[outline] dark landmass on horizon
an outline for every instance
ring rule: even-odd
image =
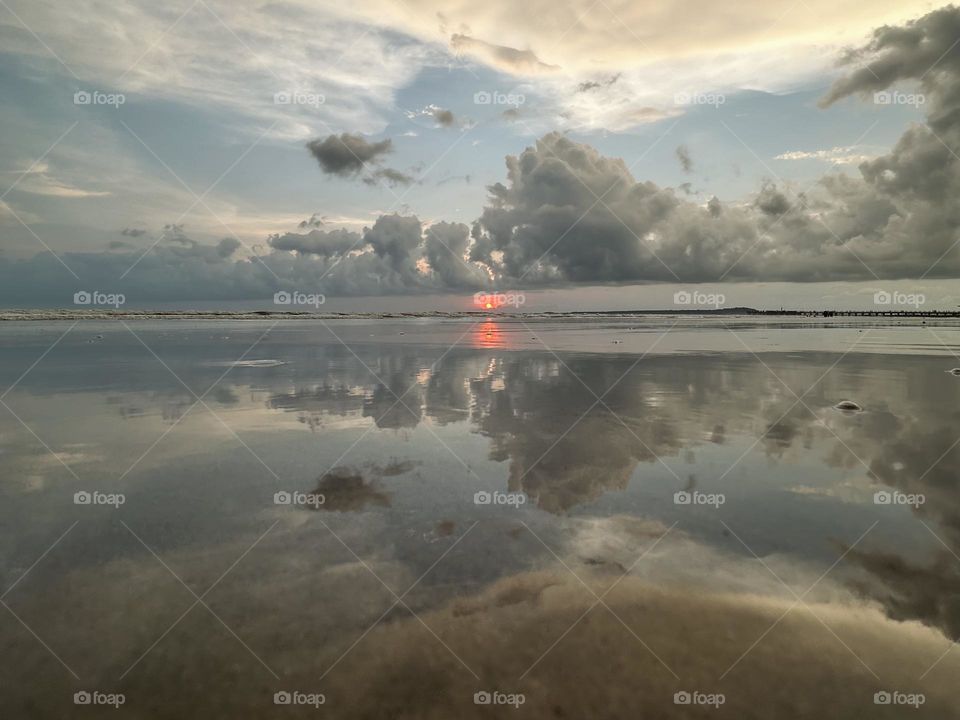
[[[563,311],[509,312],[500,310],[474,311],[368,312],[322,312],[257,310],[253,311],[145,310],[42,309],[16,309],[0,310],[0,321],[14,321],[160,319],[225,319],[229,320],[250,319],[305,320],[368,319],[456,319],[460,318],[547,319],[600,317],[691,316],[809,317],[816,318],[849,316],[903,318],[960,318],[960,310],[795,310],[762,310],[746,307],[726,308],[633,310]]]

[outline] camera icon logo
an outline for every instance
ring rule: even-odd
[[[692,493],[685,491],[678,491],[674,493],[674,503],[678,505],[687,505],[691,504],[692,500]]]
[[[291,94],[288,92],[282,91],[274,94],[274,103],[278,105],[287,105],[291,104],[292,100]]]
[[[874,703],[878,705],[890,705],[892,702],[892,696],[890,692],[886,691],[880,691],[874,694]]]
[[[292,296],[290,292],[284,291],[280,291],[274,294],[274,304],[281,305],[290,305],[292,302]]]
[[[87,91],[79,90],[74,93],[73,99],[74,105],[90,105],[92,101],[92,95]]]
[[[893,95],[887,91],[880,91],[874,93],[874,103],[876,104],[887,105],[891,104]]]
[[[75,305],[87,305],[91,304],[92,300],[92,296],[90,292],[86,291],[79,291],[74,293],[73,300]]]
[[[79,691],[73,694],[73,700],[74,704],[79,705],[87,705],[91,704],[92,700],[91,694],[87,691]]]
[[[73,500],[75,505],[87,505],[91,504],[92,500],[92,496],[90,492],[86,491],[79,491],[74,494]]]
[[[288,705],[292,703],[292,696],[290,692],[284,691],[279,691],[274,693],[273,700],[275,705]]]
[[[492,494],[487,491],[478,491],[474,496],[474,503],[477,505],[487,505],[491,504],[492,500]]]
[[[490,693],[486,691],[479,691],[474,694],[474,703],[478,705],[487,705],[491,704],[492,698]]]
[[[679,691],[674,694],[674,703],[678,705],[689,705],[692,701],[692,697],[690,692],[686,691]]]
[[[674,304],[681,305],[687,305],[691,304],[692,300],[692,295],[687,291],[678,291],[673,295]]]
[[[492,100],[492,96],[490,92],[486,91],[479,91],[474,94],[474,103],[480,105],[487,105],[491,104]]]
[[[881,505],[888,505],[892,504],[893,496],[889,491],[879,491],[874,494],[874,504]]]
[[[874,303],[878,305],[890,305],[892,302],[892,296],[890,292],[881,290],[874,293]]]
[[[292,504],[292,494],[288,492],[284,491],[279,491],[274,494],[274,503],[278,505],[288,505]]]

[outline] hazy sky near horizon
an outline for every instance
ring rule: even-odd
[[[960,89],[960,11],[934,3],[838,1],[711,3],[592,0],[470,3],[459,0],[366,0],[356,3],[189,0],[177,3],[7,0],[0,9],[3,142],[0,157],[0,304],[69,305],[76,290],[122,292],[133,304],[268,301],[276,291],[323,293],[330,298],[384,296],[465,297],[483,288],[562,293],[569,308],[656,302],[659,291],[721,284],[753,306],[821,306],[838,297],[870,298],[877,289],[923,294],[939,307],[956,307],[949,281],[960,276]]]

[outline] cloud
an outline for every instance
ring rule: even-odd
[[[316,139],[308,142],[306,146],[311,154],[318,162],[322,171],[327,174],[345,178],[353,178],[364,175],[362,179],[365,184],[375,185],[382,180],[393,186],[410,184],[415,180],[410,176],[393,168],[373,167],[379,165],[383,156],[393,151],[393,143],[389,138],[378,142],[370,142],[360,135],[343,133],[339,136],[332,134],[323,139]]]
[[[450,47],[457,53],[466,52],[502,69],[525,75],[556,71],[560,67],[543,62],[531,50],[519,50],[506,46],[494,44],[460,33],[450,36]]]
[[[620,159],[602,157],[595,149],[556,133],[548,133],[521,154],[507,159],[508,183],[490,186],[491,200],[479,220],[480,231],[470,255],[502,275],[531,282],[618,282],[652,280],[715,281],[719,279],[811,281],[934,276],[956,277],[960,270],[960,256],[955,247],[960,229],[960,210],[950,199],[960,195],[960,162],[947,146],[960,146],[960,49],[953,44],[960,31],[960,10],[948,7],[902,27],[883,27],[866,46],[852,53],[865,67],[838,81],[825,98],[826,106],[848,95],[878,92],[891,82],[915,79],[930,103],[929,125],[909,127],[889,154],[861,162],[858,176],[826,174],[805,195],[776,183],[766,182],[749,202],[721,209],[716,203],[705,208],[651,182],[636,181]],[[687,170],[685,149],[678,149],[678,158]]]
[[[439,127],[447,128],[454,127],[457,123],[457,119],[455,115],[451,110],[443,108],[434,104],[430,104],[420,109],[407,111],[405,113],[408,119],[415,120],[422,118],[429,118],[432,123]],[[411,132],[409,136],[416,136],[416,132]]]
[[[130,228],[125,228],[121,231],[121,235],[129,237],[139,237],[145,235],[148,231],[144,229]]]
[[[686,145],[680,145],[675,150],[675,155],[680,163],[683,172],[690,174],[693,170],[693,161],[690,154],[689,149]]]
[[[596,89],[610,86],[617,82],[623,74],[621,73],[616,73],[608,78],[597,81],[585,81],[578,84],[577,91],[583,93]]]
[[[439,278],[445,287],[454,288],[470,288],[482,285],[489,279],[478,267],[467,263],[466,258],[470,235],[470,230],[467,224],[440,222],[432,225],[427,229],[425,236],[425,255],[431,269]]]
[[[309,141],[306,146],[325,173],[342,177],[352,177],[364,171],[368,163],[378,162],[381,157],[393,150],[392,141],[388,139],[371,143],[362,136],[343,132],[340,136],[330,134],[327,138]]]
[[[606,155],[559,132],[547,133],[517,155],[506,157],[506,179],[488,186],[489,200],[466,236],[461,224],[430,223],[427,233],[417,217],[384,214],[360,235],[319,232],[271,236],[267,254],[235,258],[226,246],[208,247],[186,236],[183,225],[166,225],[163,243],[143,259],[131,277],[143,275],[130,293],[177,299],[209,292],[211,299],[266,296],[289,285],[295,288],[321,282],[327,294],[384,294],[503,284],[528,286],[585,283],[757,281],[833,281],[881,278],[956,277],[960,274],[960,205],[960,161],[947,147],[960,147],[960,48],[943,28],[960,30],[960,10],[947,7],[901,27],[884,27],[850,56],[866,66],[839,80],[824,98],[826,106],[848,96],[883,91],[886,83],[914,80],[927,100],[928,124],[910,126],[889,153],[861,162],[854,173],[826,174],[803,193],[783,183],[766,182],[742,202],[722,204],[714,197],[704,204],[688,193],[634,177],[622,159]],[[378,163],[393,148],[389,139],[373,143],[360,135],[346,133],[312,141],[308,147],[326,174],[357,177],[368,163],[366,181],[409,182],[411,177]],[[17,300],[62,294],[66,272],[50,255],[0,263],[0,283],[4,296]],[[136,260],[123,253],[67,253],[63,258],[108,288]],[[691,159],[682,145],[677,159]]]
[[[324,257],[330,257],[340,255],[360,247],[362,238],[360,234],[342,229],[330,231],[322,231],[314,229],[305,234],[287,233],[283,235],[274,236],[268,239],[270,246],[279,251],[294,251],[301,255],[314,255]]]
[[[392,188],[401,185],[409,185],[415,182],[415,178],[403,172],[390,168],[382,168],[371,173],[363,179],[364,184],[375,185],[381,180],[386,181]]]
[[[326,216],[319,216],[318,213],[313,213],[310,218],[307,219],[300,222],[298,226],[301,229],[309,228],[314,228],[323,226],[326,220]]]
[[[819,160],[839,165],[850,164],[857,164],[871,159],[876,156],[858,152],[857,146],[837,146],[830,149],[807,151],[791,151],[775,156],[775,160]]]
[[[82,188],[53,174],[49,162],[40,160],[25,171],[14,171],[20,176],[16,185],[17,189],[23,192],[46,196],[62,198],[74,198],[103,197],[111,195],[110,191],[93,190]]]
[[[241,246],[240,241],[235,238],[226,237],[222,239],[216,246],[218,255],[223,258],[227,258],[234,254]]]
[[[434,110],[433,116],[440,125],[444,127],[450,127],[454,125],[455,121],[454,114],[449,110],[441,109]]]

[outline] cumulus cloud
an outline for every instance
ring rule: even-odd
[[[425,255],[430,267],[440,280],[444,286],[452,288],[473,287],[483,284],[490,279],[478,266],[469,264],[466,260],[466,256],[470,237],[470,230],[467,224],[440,222],[430,226],[425,234]]]
[[[917,80],[931,108],[928,124],[909,127],[890,153],[859,164],[858,175],[827,174],[806,195],[768,181],[749,202],[722,209],[715,202],[703,207],[653,183],[636,181],[619,159],[602,157],[596,150],[557,133],[548,134],[518,156],[507,158],[508,182],[490,186],[491,201],[483,213],[472,257],[490,265],[498,273],[531,281],[609,281],[654,280],[715,281],[724,276],[733,279],[813,281],[890,277],[955,276],[960,270],[955,244],[960,230],[960,210],[950,199],[960,194],[960,162],[948,146],[960,146],[960,51],[954,43],[960,32],[960,10],[948,7],[902,27],[881,28],[867,45],[851,54],[864,66],[838,81],[824,99],[825,106],[854,93],[869,96],[897,81]],[[687,170],[686,149],[678,149],[677,157]]]
[[[558,132],[547,133],[516,156],[506,157],[506,180],[490,185],[488,203],[467,234],[460,224],[432,223],[426,232],[416,216],[385,215],[360,234],[343,232],[273,235],[268,254],[236,258],[229,245],[205,246],[186,236],[182,225],[164,226],[164,242],[144,258],[135,271],[145,276],[137,291],[153,295],[207,292],[214,298],[264,296],[290,283],[294,288],[321,281],[328,294],[413,292],[486,285],[739,280],[823,281],[874,278],[956,277],[960,272],[960,254],[955,247],[960,236],[960,162],[949,147],[960,147],[960,45],[960,9],[944,8],[901,27],[881,27],[865,45],[849,54],[859,65],[835,84],[823,100],[826,106],[852,95],[866,96],[912,79],[927,101],[928,123],[910,126],[889,153],[860,163],[856,173],[827,173],[806,193],[769,181],[742,202],[723,205],[714,197],[704,204],[685,192],[635,178],[621,158],[609,157]],[[308,147],[326,174],[355,178],[369,162],[369,181],[403,182],[406,176],[378,163],[392,148],[390,140],[374,141],[346,133],[312,141]],[[66,271],[51,255],[0,263],[0,289],[14,300],[62,290]],[[121,252],[97,254],[71,253],[62,258],[108,287],[134,261]],[[681,145],[676,154],[682,165],[690,154]]]

